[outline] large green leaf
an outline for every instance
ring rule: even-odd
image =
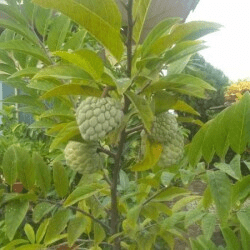
[[[150,92],[154,93],[160,90],[165,89],[171,91],[178,92],[180,93],[198,97],[201,98],[206,98],[205,94],[205,90],[215,90],[213,87],[206,82],[201,79],[200,78],[185,74],[175,74],[177,75],[172,75],[161,78],[159,81],[152,83],[149,87],[145,89],[146,92]]]
[[[67,229],[68,237],[68,243],[70,247],[74,244],[76,240],[80,237],[83,232],[85,232],[85,230],[87,223],[86,219],[82,217],[76,217],[71,220],[70,221]]]
[[[233,230],[228,227],[224,227],[226,228],[221,228],[222,233],[224,238],[226,242],[227,248],[227,250],[240,250],[241,248],[239,240],[233,231]]]
[[[156,41],[152,45],[149,51],[150,53],[158,55],[162,53],[173,46],[176,43],[181,41],[190,40],[194,40],[199,38],[205,35],[218,30],[221,26],[220,24],[210,22],[200,21],[192,21],[194,22],[190,22],[182,24],[177,25],[173,28],[171,33],[161,37]]]
[[[93,184],[89,184],[91,185],[79,187],[74,190],[68,197],[65,201],[64,204],[65,207],[72,205],[79,201],[87,198],[90,197],[98,192],[99,192],[102,187],[99,186],[101,185]]]
[[[83,79],[88,81],[92,80],[91,76],[80,68],[73,65],[54,65],[41,69],[33,78],[33,79],[48,78],[68,79]]]
[[[12,241],[18,228],[22,222],[28,210],[29,206],[29,202],[27,201],[21,201],[15,200],[17,201],[13,201],[7,204],[5,208],[5,217],[6,231],[7,237],[8,237],[10,241]]]
[[[147,139],[146,138],[145,145],[146,149],[145,153],[144,158],[141,162],[136,163],[132,168],[131,170],[134,171],[144,171],[154,167],[157,163],[160,157],[162,150],[162,145],[158,143],[151,142]]]
[[[63,15],[60,15],[53,19],[53,21],[51,25],[50,24],[50,29],[48,33],[48,36],[46,41],[50,51],[54,52],[52,51],[60,50],[64,42],[70,26],[70,19],[67,17]]]
[[[101,97],[102,93],[102,91],[96,88],[95,88],[88,86],[77,84],[63,84],[65,85],[58,86],[50,90],[41,96],[42,99],[45,99],[57,96],[70,95],[77,95],[90,96]]]
[[[25,38],[36,44],[38,43],[38,39],[34,33],[29,29],[25,26],[21,24],[18,24],[10,19],[0,19],[0,26],[10,30],[12,30],[21,35]]]
[[[219,113],[216,117],[205,124],[194,137],[190,146],[188,154],[189,158],[189,162],[194,166],[197,164],[201,156],[204,156],[206,160],[211,160],[211,158],[215,153],[222,158],[224,158],[229,146],[238,154],[243,153],[247,144],[250,143],[250,97],[249,93],[245,93],[241,100],[235,103],[231,106]]]
[[[155,26],[150,32],[143,43],[141,51],[142,51],[142,55],[145,56],[153,43],[157,40],[163,35],[169,31],[173,25],[180,22],[181,20],[182,19],[178,17],[176,18],[169,18],[165,20],[164,20]]]
[[[43,106],[42,102],[40,101],[35,97],[27,95],[18,95],[16,96],[11,96],[4,99],[4,102],[7,103],[15,103],[28,105],[33,106],[35,105],[41,107]]]
[[[33,166],[35,167],[35,171],[36,181],[37,185],[41,188],[42,192],[45,194],[49,191],[51,183],[51,176],[50,169],[41,156],[36,152],[34,152],[32,158]]]
[[[125,93],[130,100],[134,105],[138,112],[140,118],[141,118],[144,125],[147,131],[150,132],[154,116],[151,108],[149,104],[142,96],[135,95],[133,92],[129,91],[128,91]]]
[[[96,53],[90,50],[84,49],[83,49],[72,53],[70,53],[62,51],[58,51],[54,53],[54,54],[71,63],[81,68],[85,71],[90,75],[96,80],[100,80],[101,77],[104,71],[104,68],[102,60]]]
[[[64,209],[59,211],[52,217],[52,218],[49,223],[45,237],[44,241],[47,245],[55,241],[53,240],[56,239],[65,228],[69,219],[71,214],[69,210],[68,209]]]
[[[27,237],[32,244],[36,243],[35,242],[35,234],[34,230],[30,224],[26,223],[24,227],[24,230]]]
[[[3,50],[7,50],[20,52],[25,54],[28,55],[34,56],[36,58],[40,60],[46,64],[51,64],[50,60],[44,52],[37,47],[35,47],[30,43],[27,42],[23,40],[10,40],[12,41],[4,42],[0,42],[0,48]]]
[[[42,202],[38,204],[37,204],[34,209],[33,211],[32,218],[35,223],[37,223],[47,214],[56,206],[54,205],[46,202]]]
[[[61,163],[59,162],[54,162],[53,167],[53,178],[55,186],[57,193],[60,197],[64,197],[68,192],[69,186],[69,182],[67,173],[65,169]]]
[[[237,214],[237,216],[242,226],[246,229],[249,234],[250,234],[250,220],[249,222],[250,214],[250,206],[247,207],[247,208],[240,210]]]
[[[132,9],[133,18],[135,21],[135,23],[133,27],[133,37],[136,43],[138,43],[140,39],[140,38],[146,18],[151,2],[151,0],[134,0],[133,5],[133,11]]]
[[[211,194],[216,206],[216,210],[220,220],[222,226],[226,225],[231,208],[232,202],[231,203],[232,191],[232,187],[229,179],[225,173],[218,171],[208,171],[207,174],[209,186],[210,186]]]
[[[112,53],[117,60],[121,59],[123,52],[123,46],[122,41],[120,36],[121,20],[121,15],[118,8],[113,0],[91,0],[93,1],[85,0],[44,0],[33,0],[33,2],[38,4],[46,8],[51,8],[56,9],[68,16],[74,21],[81,25],[100,42]]]
[[[48,225],[50,221],[50,219],[45,219],[40,225],[36,233],[36,242],[39,243],[41,242],[46,232]]]
[[[6,183],[10,185],[11,186],[16,182],[17,176],[17,172],[16,159],[15,157],[16,153],[15,149],[15,145],[11,145],[6,151],[3,156],[3,160],[2,163],[3,173]]]
[[[32,77],[41,70],[35,67],[28,67],[30,68],[26,68],[18,71],[10,76],[9,78],[25,77]]]

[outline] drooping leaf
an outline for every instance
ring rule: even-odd
[[[59,162],[54,162],[53,167],[53,178],[55,186],[57,193],[60,197],[64,197],[68,192],[69,187],[69,183],[68,176],[65,169],[61,163]]]
[[[32,77],[37,73],[39,72],[39,69],[35,67],[28,67],[30,68],[26,68],[18,71],[10,76],[9,79],[11,78],[26,77]]]
[[[71,63],[81,68],[85,71],[90,75],[96,80],[100,80],[101,77],[104,71],[104,68],[102,60],[96,53],[90,50],[84,49],[71,53],[60,51],[55,52],[54,54]]]
[[[68,197],[64,203],[65,208],[66,207],[74,204],[79,201],[87,198],[90,197],[95,194],[99,192],[102,187],[100,187],[100,185],[95,184],[91,184],[91,185],[79,187],[74,190]]]
[[[35,242],[35,234],[34,230],[30,224],[26,223],[24,227],[24,230],[27,237],[32,244],[36,243]]]
[[[158,161],[162,151],[162,145],[158,143],[154,142],[150,142],[147,138],[146,141],[146,148],[144,158],[141,162],[136,163],[131,169],[133,171],[144,171],[154,167],[155,165]]]
[[[120,36],[121,20],[121,15],[118,8],[113,0],[108,0],[104,1],[96,0],[90,2],[87,0],[75,1],[77,0],[56,0],[52,1],[48,0],[33,0],[33,2],[42,6],[43,7],[56,9],[68,16],[74,21],[81,25],[100,42],[112,53],[117,60],[120,60],[123,53],[123,46],[122,41]]]
[[[141,96],[136,95],[130,91],[128,91],[125,93],[130,100],[134,105],[138,112],[140,117],[142,120],[144,125],[148,132],[150,132],[154,116],[150,106],[145,99]]]
[[[68,243],[70,247],[74,244],[77,239],[81,236],[81,234],[85,232],[86,223],[86,219],[82,217],[75,217],[74,219],[70,220],[67,230],[68,238]]]
[[[133,8],[132,12],[134,21],[135,19],[135,24],[133,28],[133,36],[136,43],[138,43],[140,39],[140,38],[146,18],[151,2],[151,0],[135,0],[133,3]]]
[[[237,237],[233,231],[233,230],[228,227],[223,227],[225,228],[221,228],[222,233],[224,238],[226,242],[227,248],[229,250],[240,250],[241,248],[240,243]]]
[[[54,214],[54,215],[51,219],[47,228],[47,229],[44,240],[45,244],[49,245],[52,241],[53,243],[56,237],[57,238],[65,228],[69,219],[71,214],[69,210],[67,209],[63,209]]]
[[[73,65],[52,65],[54,66],[49,66],[42,69],[33,77],[33,79],[48,78],[68,79],[83,79],[89,81],[93,80],[92,79],[90,75],[78,67],[77,67]]]
[[[3,156],[2,166],[3,170],[3,173],[6,183],[10,185],[11,186],[16,182],[17,176],[17,171],[16,160],[15,156],[16,154],[14,145],[11,145],[6,151]]]
[[[218,171],[207,171],[208,182],[210,187],[212,197],[214,201],[216,206],[216,210],[220,220],[222,226],[226,224],[228,219],[229,214],[231,209],[231,200],[232,190],[230,181],[225,173]]]
[[[44,161],[42,157],[36,152],[34,152],[32,158],[33,165],[35,168],[35,176],[37,185],[41,188],[42,192],[45,194],[49,191],[51,183],[51,175],[49,167]]]
[[[29,202],[27,201],[21,201],[15,200],[17,201],[13,201],[7,204],[5,208],[5,216],[6,232],[7,236],[10,241],[12,241],[15,235],[18,228],[22,222],[28,210],[29,206]]]
[[[93,88],[93,87],[76,84],[63,84],[65,85],[58,86],[50,90],[41,96],[42,99],[45,99],[57,96],[70,95],[74,95],[93,96],[99,97],[102,95],[102,91],[96,88]]]
[[[31,46],[33,45],[23,40],[10,40],[12,41],[4,42],[0,42],[0,48],[3,50],[17,51],[18,52],[24,53],[24,54],[33,56],[48,65],[51,64],[50,59],[46,56],[48,55],[44,54],[42,50],[41,50],[37,47]]]
[[[70,26],[70,19],[67,17],[63,15],[60,15],[53,19],[51,26],[50,24],[50,29],[48,33],[48,36],[46,41],[50,51],[52,52],[61,49],[62,45],[64,42],[68,31]]]
[[[35,223],[37,223],[47,214],[56,206],[54,205],[46,202],[42,202],[38,204],[37,204],[34,209],[33,211],[32,218]]]

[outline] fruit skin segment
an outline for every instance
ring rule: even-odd
[[[176,118],[173,114],[167,113],[161,113],[155,116],[155,120],[152,125],[151,134],[147,136],[149,140],[161,143],[163,147],[163,150],[157,165],[162,168],[168,167],[179,163],[183,156],[184,150],[184,138],[179,129],[178,124]],[[144,130],[141,134],[142,140],[142,153],[145,152],[145,134]]]
[[[96,152],[99,145],[97,142],[90,142],[82,143],[74,141],[70,141],[67,145],[64,151],[64,153],[67,165],[73,170],[82,174],[90,174],[95,172],[102,168],[104,159],[102,155]]]
[[[82,138],[86,141],[97,141],[102,139],[111,131],[115,129],[120,125],[123,114],[121,110],[121,104],[116,100],[109,97],[103,98],[91,97],[87,97],[79,106],[76,111],[76,118]]]

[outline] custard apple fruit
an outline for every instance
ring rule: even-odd
[[[72,141],[70,141],[67,145],[64,151],[64,153],[67,165],[72,169],[82,174],[88,174],[93,173],[102,168],[103,161],[104,159],[102,155],[98,153],[97,154],[98,143],[96,142],[91,142],[83,143]]]
[[[155,120],[153,123],[151,131],[151,135],[152,139],[158,142],[162,143],[166,143],[174,139],[174,137],[178,130],[178,124],[175,116],[174,115],[167,112],[165,113],[161,113],[155,116]]]
[[[121,110],[121,104],[115,100],[109,97],[103,98],[91,97],[87,97],[79,106],[76,111],[76,118],[82,138],[87,141],[96,141],[103,138],[111,131],[117,128],[121,121],[123,113]]]

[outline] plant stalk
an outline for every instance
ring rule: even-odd
[[[115,165],[113,171],[111,190],[111,226],[110,224],[111,230],[111,234],[113,235],[119,233],[120,219],[118,208],[117,195],[117,188],[121,166],[122,160],[122,155],[125,143],[126,143],[126,138],[127,134],[125,129],[125,127],[121,133],[120,140],[118,146],[118,150],[115,159]],[[132,11],[133,5],[133,0],[129,0],[127,5],[128,21],[128,29],[126,47],[127,45],[127,74],[129,78],[131,78],[132,66],[132,45],[133,23]],[[125,114],[129,111],[130,100],[124,95],[124,100],[125,100],[123,112]],[[120,242],[121,240],[118,236],[114,241],[113,250],[120,250],[121,248]]]

